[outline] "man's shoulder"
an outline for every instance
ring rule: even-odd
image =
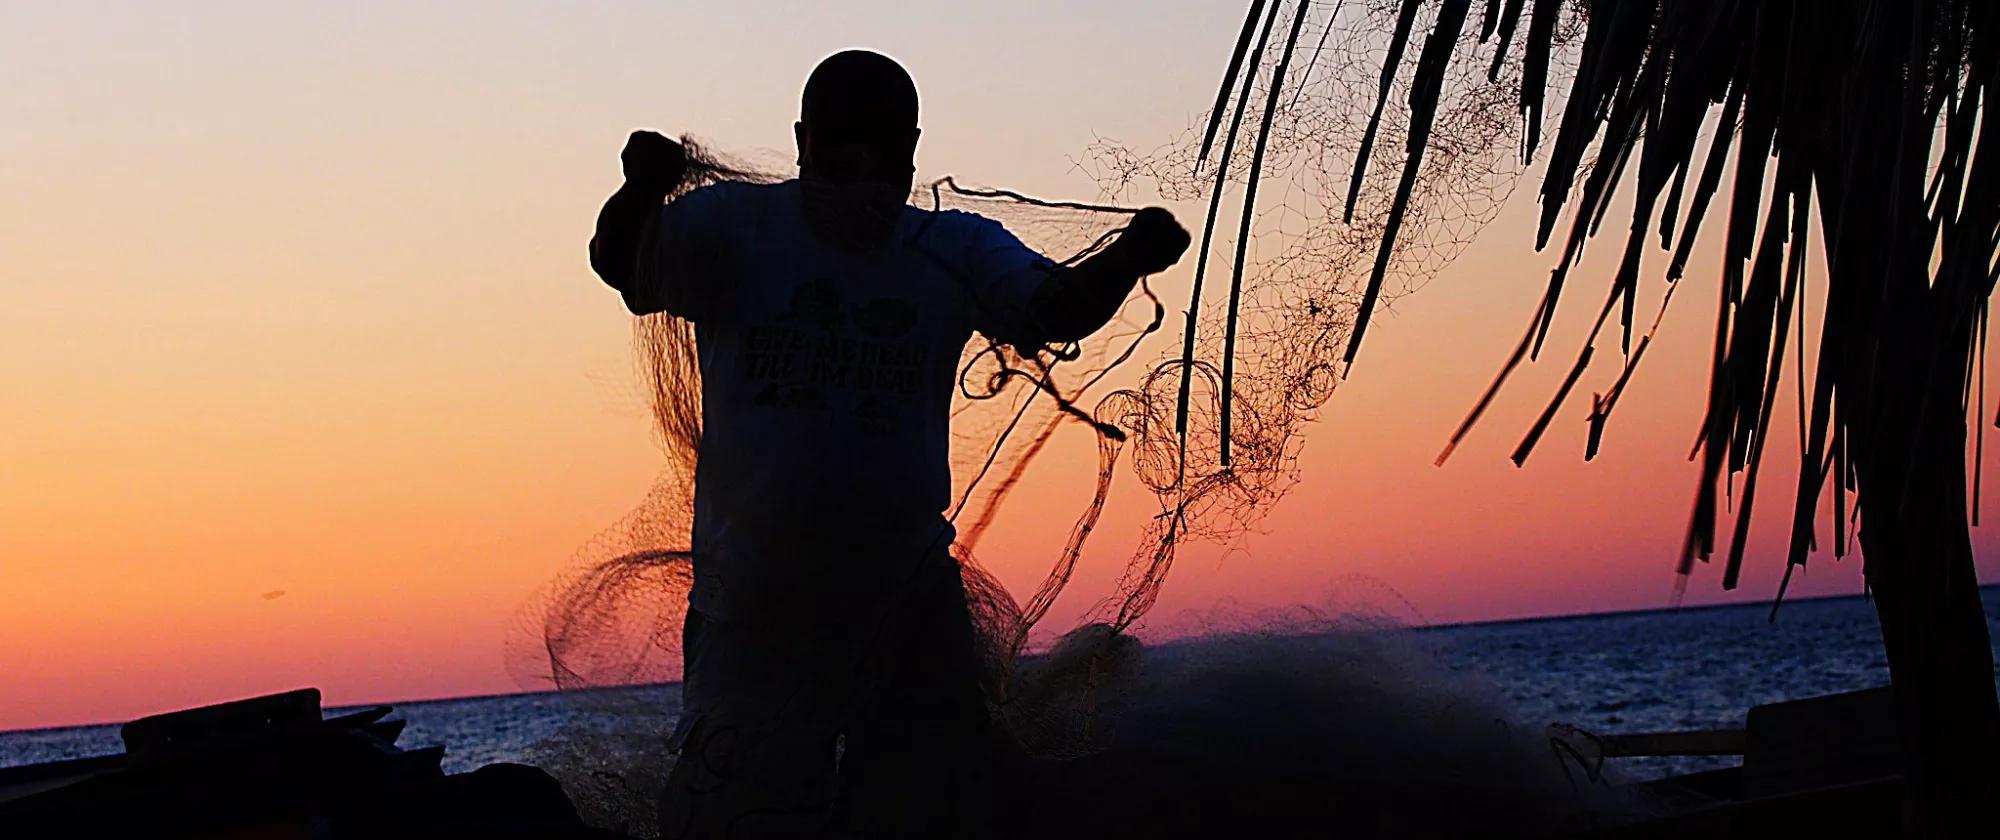
[[[699,202],[750,202],[766,200],[789,188],[793,182],[789,181],[764,182],[740,180],[719,180],[701,186],[689,191],[683,199],[693,199]]]
[[[927,208],[917,207],[916,211],[928,215],[934,225],[960,229],[982,227],[999,227],[1002,223],[992,218],[974,211],[958,208]]]
[[[765,182],[734,180],[718,180],[695,188],[668,203],[661,217],[683,225],[696,225],[708,238],[731,237],[744,231],[759,220],[770,216],[782,206],[780,195],[789,182]]]
[[[937,243],[963,247],[986,244],[1010,236],[1002,222],[977,212],[956,208],[931,208],[913,207],[925,235]]]

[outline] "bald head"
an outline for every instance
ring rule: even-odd
[[[828,56],[812,71],[803,90],[800,119],[796,128],[802,174],[834,180],[907,180],[913,170],[914,151],[918,134],[918,97],[914,82],[901,65],[886,56],[866,50],[848,50]]]
[[[813,71],[806,82],[801,102],[801,120],[823,131],[836,132],[846,129],[859,133],[908,131],[917,127],[918,103],[916,87],[908,72],[892,59],[878,53],[864,50],[848,50],[828,56]]]

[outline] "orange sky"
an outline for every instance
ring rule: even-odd
[[[502,659],[521,607],[579,545],[639,501],[660,464],[627,363],[628,318],[582,259],[595,207],[616,183],[616,147],[634,124],[699,133],[727,148],[782,147],[803,75],[821,54],[858,43],[892,52],[910,65],[926,95],[923,170],[1089,199],[1095,188],[1069,165],[1096,133],[1146,146],[1170,137],[1207,103],[1240,3],[1023,3],[915,11],[884,2],[790,5],[772,13],[629,3],[558,13],[532,4],[13,4],[0,12],[0,293],[0,580],[0,728],[108,720],[301,685],[319,685],[334,703],[516,690]],[[1684,456],[1699,417],[1713,305],[1709,247],[1591,466],[1580,462],[1587,401],[1579,393],[1524,471],[1504,460],[1567,365],[1615,245],[1596,247],[1551,341],[1555,356],[1523,374],[1446,469],[1430,466],[1440,445],[1515,341],[1551,259],[1529,250],[1533,191],[1528,189],[1451,270],[1379,318],[1357,369],[1308,436],[1304,483],[1242,547],[1186,551],[1155,616],[1163,628],[1228,599],[1252,606],[1401,595],[1419,620],[1455,620],[1663,605],[1695,478]],[[980,554],[1013,582],[1027,581],[1068,526],[1075,490],[1048,478]],[[1773,443],[1760,529],[1739,597],[1768,597],[1781,570],[1773,554],[1791,499],[1784,435]],[[1126,484],[1077,591],[1101,591],[1150,501]],[[1794,585],[1801,594],[1857,592],[1859,564],[1824,561]],[[1981,531],[1982,578],[2000,579],[2000,545]],[[1722,597],[1713,568],[1691,582],[1691,601]],[[1582,386],[1602,390],[1616,372],[1606,364]],[[1184,297],[1184,273],[1160,283],[1170,299]],[[1784,398],[1773,428],[1795,426]]]

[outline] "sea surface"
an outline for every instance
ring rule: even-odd
[[[1768,602],[1391,630],[1450,674],[1491,684],[1505,698],[1512,721],[1533,728],[1560,721],[1600,733],[1739,727],[1753,705],[1886,685],[1888,674],[1872,606],[1860,597],[1791,601],[1771,620]],[[395,704],[396,715],[409,723],[399,743],[405,747],[444,744],[446,771],[460,772],[494,762],[526,760],[534,746],[567,727],[605,725],[606,704],[571,695],[541,693]],[[120,752],[117,725],[0,732],[0,767]],[[1732,759],[1618,759],[1621,770],[1634,779],[1725,765]],[[670,686],[628,690],[625,695],[672,710],[679,693]],[[1989,622],[2000,616],[2000,587],[1987,587],[1981,592]]]

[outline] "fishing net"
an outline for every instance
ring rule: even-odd
[[[1398,2],[1255,3],[1215,107],[1177,139],[1146,152],[1104,140],[1088,149],[1084,163],[1101,185],[1097,203],[1051,201],[945,178],[917,187],[910,203],[934,210],[966,210],[1000,221],[1023,241],[1064,266],[1103,248],[1139,203],[1206,202],[1183,320],[1171,325],[1156,277],[1142,281],[1112,324],[1082,342],[1023,348],[975,336],[962,355],[952,412],[953,546],[984,652],[984,685],[992,713],[1025,754],[1044,760],[1073,760],[1103,752],[1138,680],[1140,648],[1129,633],[1155,605],[1180,548],[1189,542],[1234,543],[1295,485],[1305,429],[1339,384],[1363,313],[1418,288],[1458,255],[1504,201],[1518,174],[1514,81],[1503,66],[1467,46],[1442,71],[1444,95],[1427,104],[1413,99],[1410,79],[1380,76],[1393,31],[1429,24],[1402,16]],[[636,320],[636,357],[666,467],[640,507],[585,546],[524,618],[523,645],[510,656],[521,682],[569,691],[594,712],[577,730],[546,743],[537,759],[559,775],[594,822],[646,835],[664,766],[664,738],[676,710],[672,690],[608,690],[615,686],[655,686],[679,677],[681,625],[693,576],[689,543],[702,414],[693,327],[664,313]],[[1009,592],[976,553],[1034,465],[1036,480],[1089,485],[1091,493],[1032,591]],[[786,167],[718,154],[688,139],[689,175],[674,196],[721,180],[767,183],[790,177]],[[1093,543],[1114,484],[1133,480],[1158,502],[1130,548]],[[1084,565],[1119,563],[1115,581],[1066,628],[1041,627]],[[1041,458],[1064,427],[1086,428],[1098,442],[1095,467]],[[1423,125],[1429,156],[1421,167],[1405,167],[1412,125]],[[1369,147],[1378,163],[1350,180],[1356,157]]]

